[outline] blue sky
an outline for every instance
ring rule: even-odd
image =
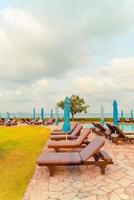
[[[116,0],[93,0],[73,0],[39,0],[38,2],[34,0],[24,1],[17,0],[7,1],[2,0],[0,3],[0,57],[0,107],[1,111],[31,111],[33,107],[39,108],[43,106],[48,110],[55,108],[56,102],[68,95],[76,94],[85,98],[90,107],[89,112],[99,112],[103,103],[106,112],[111,112],[113,99],[119,100],[120,109],[124,109],[126,112],[134,108],[133,102],[134,102],[133,92],[134,88],[134,36],[134,0],[119,0],[118,5]]]

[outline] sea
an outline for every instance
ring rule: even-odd
[[[32,118],[33,116],[33,114],[32,113],[24,112],[18,112],[16,113],[9,113],[11,119],[12,118]],[[79,113],[75,115],[75,118],[100,118],[101,116],[101,114],[99,113]],[[112,113],[105,113],[104,116],[106,118],[112,118],[113,114],[112,116]],[[129,113],[125,113],[124,116],[124,118],[131,118],[131,114]],[[8,113],[1,113],[0,116],[0,118],[6,118],[7,114]],[[50,113],[44,113],[44,118],[48,118],[50,117]],[[40,113],[36,113],[36,118],[40,118]],[[63,117],[63,113],[59,113],[59,118],[62,118]],[[120,119],[121,115],[119,112],[119,117]],[[54,114],[54,119],[55,117],[55,112]]]

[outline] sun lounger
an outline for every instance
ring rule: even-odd
[[[11,120],[5,120],[5,126],[11,126]]]
[[[96,123],[96,124],[100,130],[99,135],[104,136],[106,132],[109,132],[109,130],[105,128],[105,127],[98,123]]]
[[[104,137],[104,134],[107,139],[107,135],[108,136],[112,134],[111,130],[106,128],[100,124],[98,123],[97,124],[99,129],[100,127],[100,132],[101,130],[100,135],[103,135]]]
[[[134,141],[134,131],[133,133],[131,132],[124,132],[117,126],[115,126],[115,129],[116,133],[111,135],[112,141],[116,143],[117,145],[119,142],[120,141],[128,141],[129,139],[130,143],[133,139]]]
[[[105,142],[101,138],[97,137],[83,149],[79,152],[43,152],[39,157],[37,161],[37,164],[40,166],[47,166],[49,170],[50,174],[50,176],[53,176],[54,172],[54,167],[59,166],[81,165],[92,165],[99,166],[101,169],[101,174],[105,174],[105,169],[108,164],[113,164],[113,162],[111,158],[107,153],[107,152],[100,150],[102,146],[103,146]],[[93,160],[90,159],[94,158],[93,159]]]
[[[105,137],[111,140],[111,135],[115,133],[115,126],[111,124],[107,124],[109,123],[106,124],[109,129],[109,131],[105,132]]]
[[[65,133],[62,129],[56,130],[57,129],[53,130],[54,131],[50,134],[52,135],[56,135],[59,134],[57,135],[61,134],[65,134]],[[72,124],[71,125],[71,130],[67,133],[69,134],[73,133],[72,132],[78,124],[79,123],[74,123]]]
[[[124,118],[119,118],[118,122],[120,122],[118,123],[124,122]]]
[[[92,129],[93,131],[94,132],[98,135],[100,135],[101,130],[100,129],[97,124],[98,123],[94,123],[93,121],[92,125],[93,123],[94,129]]]
[[[124,122],[129,123],[131,122],[131,119],[127,118],[126,119],[125,117]]]
[[[5,120],[6,119],[2,118],[0,120],[0,126],[6,125],[5,124]]]
[[[98,123],[96,123],[99,129],[103,132],[107,131],[106,130],[106,128],[100,124]]]
[[[46,126],[51,125],[55,124],[54,123],[52,118],[49,118],[48,120],[44,122],[45,127]]]
[[[111,124],[107,124],[109,123],[106,124],[109,129],[109,131],[110,129],[112,133],[115,133],[116,126],[115,126]]]
[[[57,140],[72,139],[76,139],[80,133],[82,129],[82,125],[78,124],[77,124],[75,128],[73,130],[71,134],[64,134],[66,133],[62,134],[54,135],[50,135],[50,139],[53,140]]]
[[[18,123],[17,120],[13,119],[11,121],[11,126],[17,126]]]
[[[94,131],[94,132],[98,135],[104,136],[106,132],[109,132],[109,130],[105,128],[105,127],[98,123],[91,123],[96,127]]]
[[[91,129],[84,129],[81,134],[77,139],[71,140],[59,140],[61,141],[50,140],[47,144],[49,148],[52,148],[56,150],[54,151],[59,151],[59,149],[64,148],[82,148],[84,146],[85,142],[85,140],[87,145],[87,141],[86,140],[88,136],[91,131]]]

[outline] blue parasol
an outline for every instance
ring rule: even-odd
[[[102,105],[101,110],[101,118],[100,122],[103,127],[104,125],[104,107]]]
[[[54,119],[52,118],[54,118],[53,111],[51,108],[50,118]]]
[[[58,107],[56,107],[56,113],[55,122],[55,126],[56,124],[58,127],[59,123],[58,117],[59,119],[58,112]]]
[[[41,121],[44,121],[44,109],[42,107],[41,110],[40,117]]]
[[[64,132],[68,133],[70,130],[70,101],[68,97],[65,98],[64,107],[64,123],[62,128]]]
[[[133,121],[134,116],[133,115],[133,110],[131,110],[131,120]]]
[[[33,108],[33,118],[34,122],[36,119],[36,115],[35,108]]]
[[[114,125],[118,125],[118,105],[116,100],[114,100],[113,103],[113,123]]]
[[[122,109],[121,112],[121,118],[123,122],[124,117],[124,113]]]

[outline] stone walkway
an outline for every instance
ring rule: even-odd
[[[29,184],[24,196],[22,200],[134,200],[134,144],[124,144],[116,145],[112,143],[107,139],[105,139],[105,146],[103,147],[111,156],[115,164],[107,166],[105,175],[101,175],[99,167],[92,166],[60,167],[56,167],[54,177],[48,177],[48,169],[45,167],[36,167],[35,172],[31,181]],[[96,135],[93,132],[90,136],[91,141]]]

